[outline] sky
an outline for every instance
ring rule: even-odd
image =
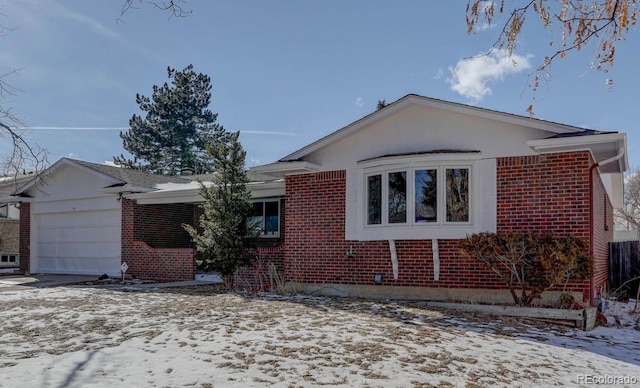
[[[192,63],[196,71],[209,75],[213,84],[211,110],[218,113],[218,122],[228,130],[239,131],[249,166],[272,162],[374,111],[378,100],[394,101],[410,93],[526,116],[526,108],[533,103],[536,118],[592,129],[627,132],[630,166],[640,166],[640,156],[635,156],[640,142],[637,120],[640,58],[638,28],[632,27],[626,41],[618,42],[615,67],[607,74],[589,69],[595,49],[591,46],[557,61],[551,66],[552,82],[543,82],[535,95],[529,87],[530,73],[550,51],[549,42],[555,35],[540,28],[534,16],[527,20],[513,61],[499,51],[488,57],[475,57],[488,51],[498,35],[501,18],[492,27],[480,26],[475,34],[467,35],[465,17],[466,0],[430,2],[415,0],[396,2],[378,0],[328,1],[258,0],[188,0],[182,7],[192,13],[179,18],[144,4],[121,15],[123,0],[100,1],[62,0],[0,1],[0,24],[8,28],[1,36],[0,74],[18,93],[0,95],[0,103],[24,122],[26,138],[48,150],[50,163],[64,156],[103,164],[124,152],[119,132],[127,129],[130,116],[142,113],[135,102],[136,94],[151,96],[152,86],[167,82],[167,67],[182,69]],[[0,137],[0,155],[7,152],[8,140]]]
[[[3,329],[0,339],[0,364],[3,374],[0,387],[60,387],[73,388],[112,387],[263,387],[267,386],[398,387],[436,386],[465,387],[636,386],[640,377],[638,314],[632,312],[635,303],[610,302],[607,314],[607,324],[588,331],[538,321],[533,324],[512,319],[429,308],[422,302],[369,301],[361,299],[221,293],[183,289],[143,290],[134,285],[124,285],[115,290],[80,287],[53,287],[12,290],[12,283],[21,279],[5,277],[0,282],[3,307],[0,311]]]

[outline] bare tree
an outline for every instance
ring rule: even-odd
[[[7,155],[0,155],[0,176],[16,175],[27,170],[32,171],[40,171],[46,166],[47,160],[47,155],[46,151],[35,143],[29,142],[25,136],[24,125],[21,119],[12,112],[11,107],[7,106],[6,101],[9,96],[16,96],[21,91],[7,82],[7,78],[13,75],[17,74],[17,70],[13,69],[8,72],[0,75],[0,139],[4,138],[8,138],[9,142],[1,141],[5,144],[9,144],[9,149]],[[4,25],[0,25],[0,37],[4,37],[5,33],[12,30]]]
[[[142,0],[125,0],[122,7],[120,18],[122,18],[125,13],[131,9],[136,9],[140,6],[147,4],[153,7],[163,11],[168,11],[172,17],[184,17],[193,12],[184,8],[184,4],[186,4],[186,0],[168,0],[164,1]]]
[[[624,186],[624,206],[616,212],[616,223],[624,229],[635,230],[640,230],[640,168],[636,168],[626,174]]]
[[[549,69],[555,59],[565,57],[572,51],[579,51],[591,44],[595,44],[595,55],[589,67],[596,70],[606,72],[614,65],[617,42],[625,38],[631,26],[635,26],[637,22],[639,0],[588,0],[584,1],[566,0],[515,0],[509,3],[508,9],[505,9],[505,0],[490,1],[484,0],[469,0],[466,10],[467,33],[471,34],[485,26],[490,26],[496,16],[507,16],[492,49],[505,49],[510,57],[517,48],[519,37],[528,16],[537,17],[543,29],[549,32],[557,32],[556,38],[551,38],[549,45],[551,51],[531,74],[533,78],[531,86],[535,93],[542,80],[550,81],[551,77]],[[605,85],[610,87],[614,81],[607,78]],[[532,105],[527,110],[532,114]]]

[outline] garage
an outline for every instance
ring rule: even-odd
[[[154,192],[158,185],[173,183],[186,184],[192,179],[151,174],[141,171],[109,165],[63,158],[6,198],[1,200],[14,203],[20,208],[20,254],[22,271],[34,273],[120,276],[122,259],[122,218],[123,194]],[[133,223],[128,229],[133,234]]]
[[[37,237],[34,241],[35,247],[32,263],[32,271],[40,273],[91,274],[102,274],[117,275],[120,270],[120,243],[121,217],[119,208],[101,210],[34,214],[32,227]]]

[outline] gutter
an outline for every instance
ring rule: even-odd
[[[589,204],[590,208],[589,237],[589,256],[593,257],[595,249],[594,238],[595,233],[594,226],[594,205],[593,170],[599,167],[618,160],[625,155],[625,151],[623,147],[618,148],[618,154],[610,158],[592,164],[589,169]],[[589,300],[590,306],[593,306],[595,302],[594,289],[594,275],[592,274],[590,279]]]

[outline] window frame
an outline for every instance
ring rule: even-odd
[[[0,255],[0,265],[15,265],[19,264],[19,256],[18,254],[8,253],[7,254],[3,253],[1,254]]]
[[[281,234],[281,198],[263,198],[251,200],[252,204],[253,205],[257,203],[262,203],[262,225],[261,232],[258,238],[280,238]],[[273,202],[277,203],[277,213],[278,217],[277,228],[277,232],[273,234],[266,234],[266,215],[267,203],[271,203]]]
[[[474,167],[472,161],[462,162],[452,161],[448,162],[407,164],[402,166],[378,166],[364,169],[365,196],[364,201],[364,229],[370,229],[402,227],[426,228],[458,226],[465,227],[472,226],[474,222]],[[468,221],[447,221],[446,180],[446,171],[452,169],[466,169],[468,173]],[[436,221],[416,221],[416,215],[415,202],[416,198],[415,175],[418,170],[436,170]],[[406,172],[406,223],[389,223],[389,175],[398,172]],[[369,196],[368,179],[373,176],[381,176],[381,222],[377,224],[370,224],[368,216],[369,202]]]

